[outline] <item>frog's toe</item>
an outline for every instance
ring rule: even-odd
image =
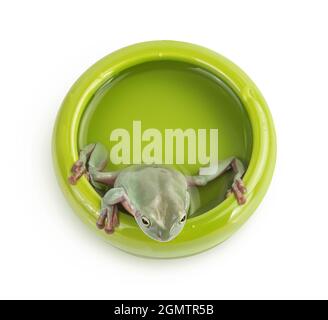
[[[74,185],[77,183],[77,180],[75,176],[73,175],[69,177],[68,180],[69,184]]]
[[[79,174],[74,175],[76,174],[71,175],[68,179],[69,184],[74,185],[76,185],[77,181],[80,179],[83,174],[83,173]]]
[[[246,192],[246,189],[243,184],[239,184],[241,183],[237,181],[232,185],[232,191],[234,194],[239,205],[242,205],[246,203],[246,197],[244,193]]]
[[[82,160],[77,160],[73,165],[71,169],[71,172],[74,174],[76,174],[81,171],[81,169],[83,166],[84,165]]]
[[[106,225],[104,230],[106,233],[106,234],[110,235],[114,233],[114,228],[107,225]]]
[[[117,228],[118,227],[120,223],[119,222],[119,216],[117,212],[116,212],[113,217],[113,222],[114,228]]]
[[[107,216],[107,209],[103,209],[100,213],[99,217],[96,223],[97,228],[102,230],[103,229],[104,229]]]
[[[247,188],[246,188],[242,179],[237,179],[235,183],[236,183],[237,187],[242,194],[245,194],[247,192]]]
[[[115,230],[115,228],[119,226],[119,223],[118,210],[116,206],[108,208],[106,208],[102,209],[96,224],[99,230],[100,229],[104,229],[104,231],[108,234],[112,234]]]
[[[241,179],[237,179],[233,184],[231,188],[231,189],[228,190],[226,194],[226,198],[227,198],[233,194],[234,194],[235,197],[239,205],[242,205],[246,203],[247,199],[245,195],[245,194],[247,191],[247,190],[242,180]]]

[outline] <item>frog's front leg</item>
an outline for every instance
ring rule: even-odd
[[[123,188],[113,188],[106,193],[102,200],[101,204],[101,208],[98,220],[96,225],[100,229],[105,229],[105,232],[109,234],[113,233],[115,229],[119,224],[118,209],[117,205],[122,202],[126,201],[126,196],[125,192]]]
[[[119,173],[120,172],[103,172],[103,171],[107,164],[108,160],[108,152],[104,146],[99,143],[87,145],[80,152],[79,159],[76,161],[71,170],[72,175],[69,177],[69,181],[73,186],[85,173],[93,186],[97,189],[102,189],[102,185],[106,185],[109,186],[113,185]]]
[[[237,200],[240,205],[244,204],[246,202],[246,198],[245,194],[246,192],[246,188],[243,183],[242,178],[245,172],[244,164],[237,158],[233,157],[219,162],[214,174],[206,175],[202,175],[202,170],[200,170],[200,175],[187,177],[188,184],[191,186],[204,186],[209,182],[217,178],[223,174],[227,171],[232,169],[235,174],[231,189],[228,189],[227,196],[233,192]]]

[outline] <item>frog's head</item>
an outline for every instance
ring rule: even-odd
[[[189,205],[189,194],[179,197],[175,193],[170,195],[167,194],[163,195],[158,195],[152,200],[150,205],[145,208],[136,216],[136,220],[139,226],[147,236],[155,240],[165,242],[172,240],[182,231],[187,219],[187,212]]]

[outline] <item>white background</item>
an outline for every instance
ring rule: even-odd
[[[143,1],[40,1],[0,1],[0,135],[1,139],[0,274],[0,298],[38,298],[161,299],[175,298],[186,299],[257,299],[328,298],[328,183],[327,179],[328,145],[327,81],[328,67],[328,12],[327,1]],[[275,121],[278,138],[278,156],[275,174],[270,189],[260,207],[244,227],[224,244],[197,256],[176,260],[153,260],[134,257],[108,246],[79,221],[66,202],[55,180],[50,153],[52,128],[60,104],[71,85],[85,69],[105,55],[121,47],[138,42],[157,39],[181,40],[206,46],[228,57],[246,71],[259,87],[268,102]]]

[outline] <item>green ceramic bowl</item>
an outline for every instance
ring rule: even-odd
[[[249,218],[261,201],[269,185],[274,169],[276,154],[276,143],[274,127],[271,116],[263,97],[255,85],[245,73],[224,57],[203,47],[187,43],[171,41],[153,41],[130,46],[117,51],[100,60],[82,75],[69,91],[60,109],[54,129],[53,142],[53,156],[56,173],[62,190],[76,213],[101,236],[112,245],[130,253],[142,256],[158,258],[172,258],[192,255],[208,249],[224,241],[231,235]],[[183,231],[175,240],[165,243],[157,242],[147,237],[138,227],[133,218],[124,212],[120,213],[120,226],[111,236],[95,228],[100,202],[100,197],[83,177],[76,186],[69,185],[67,181],[72,164],[77,160],[79,148],[89,143],[102,142],[110,151],[114,144],[109,139],[112,129],[123,128],[132,133],[132,121],[142,121],[142,129],[155,128],[163,132],[168,128],[219,129],[219,157],[223,159],[230,156],[238,156],[248,166],[244,179],[247,189],[248,202],[240,207],[232,196],[224,200],[224,195],[231,181],[231,174],[227,174],[199,190],[199,200],[196,214],[188,220]],[[201,165],[197,163],[191,165],[175,166],[181,170],[195,175]],[[116,170],[125,166],[109,163],[108,170]]]

